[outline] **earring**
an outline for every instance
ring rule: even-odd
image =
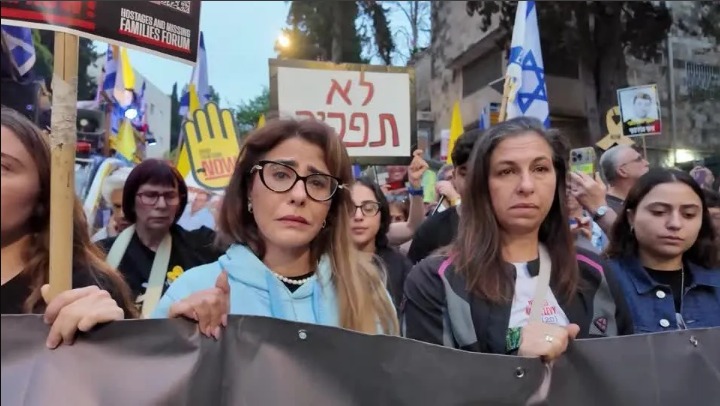
[[[321,228],[323,228],[323,230],[326,226],[326,220],[323,220],[323,222]]]
[[[247,207],[247,209],[249,213],[253,213],[253,208],[252,203],[253,202],[249,201]]]
[[[632,225],[630,225],[630,233],[633,234],[634,234],[634,226]]]

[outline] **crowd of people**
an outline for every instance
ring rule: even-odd
[[[100,323],[133,318],[185,318],[196,321],[202,334],[220,340],[229,315],[254,315],[343,328],[366,334],[397,335],[467,351],[539,357],[549,361],[562,355],[570,340],[720,326],[720,199],[711,173],[702,167],[688,173],[672,168],[652,168],[640,153],[628,146],[615,146],[600,156],[597,176],[569,171],[569,149],[563,136],[529,117],[514,118],[484,130],[471,130],[462,135],[452,151],[452,164],[438,171],[438,207],[428,207],[421,182],[428,165],[417,150],[408,169],[407,202],[392,200],[373,178],[354,178],[347,150],[330,126],[312,120],[274,119],[245,138],[233,174],[209,228],[201,224],[186,228],[178,222],[188,214],[189,186],[169,162],[148,159],[131,169],[120,168],[105,181],[102,194],[113,211],[109,223],[92,237],[79,200],[73,212],[73,288],[51,299],[48,295],[50,177],[50,154],[46,134],[15,111],[2,107],[2,314],[42,313],[51,327],[47,342],[49,348],[72,343],[77,331],[88,331]]]

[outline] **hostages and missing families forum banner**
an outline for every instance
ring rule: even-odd
[[[189,64],[195,64],[197,59],[201,2],[197,0],[187,1],[14,1],[0,0],[2,24],[65,32],[122,46],[138,49]]]

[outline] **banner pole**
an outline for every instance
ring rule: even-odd
[[[53,94],[50,138],[51,156],[50,214],[49,269],[50,299],[72,288],[73,217],[75,193],[74,186],[76,144],[77,138],[77,93],[78,71],[78,51],[79,41],[77,35],[55,32],[52,90]]]
[[[504,79],[504,83],[502,96],[500,109],[498,117],[498,122],[502,122],[506,120],[507,114],[507,105],[509,100],[509,96],[511,88],[511,84],[510,75],[506,74]]]

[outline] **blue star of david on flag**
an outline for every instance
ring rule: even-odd
[[[511,44],[509,63],[507,70],[511,85],[511,89],[507,107],[507,119],[522,116],[528,116],[537,118],[549,128],[549,108],[542,56],[537,19],[537,12],[534,1],[520,1],[517,8]]]
[[[30,28],[2,25],[2,33],[16,67],[20,76],[24,76],[30,72],[36,61],[36,55],[32,37],[32,32]]]

